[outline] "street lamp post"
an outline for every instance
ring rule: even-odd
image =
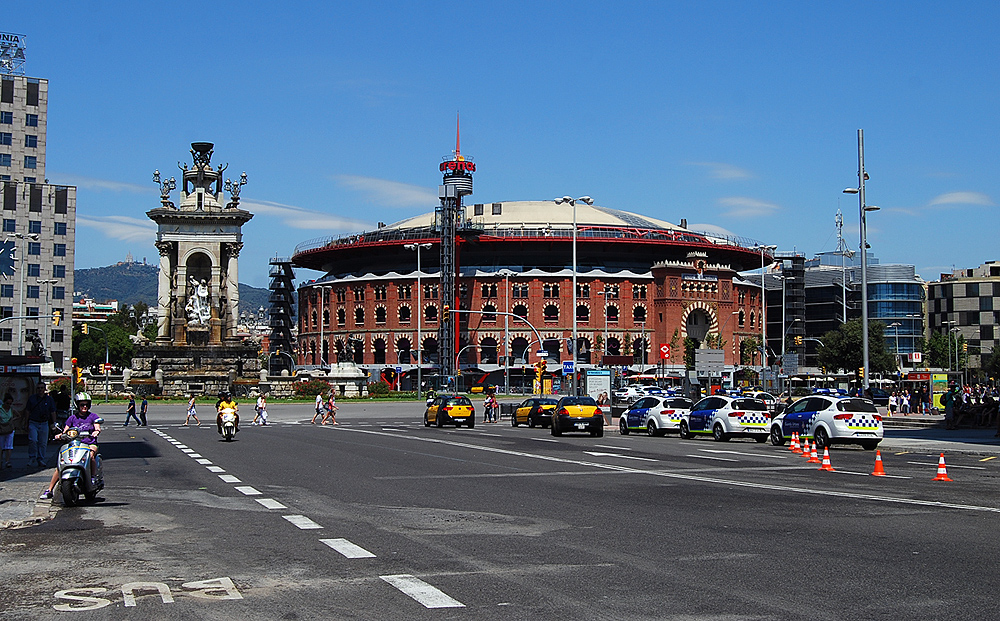
[[[326,311],[326,304],[324,300],[324,291],[332,288],[328,286],[319,286],[319,304],[320,310],[319,314],[320,334],[319,354],[320,370],[323,371],[324,357],[324,345],[326,344],[324,338],[324,329],[325,319],[324,314]]]
[[[504,394],[509,394],[509,374],[510,362],[509,339],[509,315],[510,311],[509,304],[510,293],[509,284],[509,277],[512,273],[511,270],[504,268],[497,273],[504,275],[504,295],[505,299],[504,328],[504,379],[505,389]]]
[[[902,363],[900,355],[899,348],[898,329],[902,324],[898,322],[894,322],[887,325],[887,327],[891,327],[894,329],[895,347],[895,353],[897,360],[897,367],[902,371]]]
[[[417,398],[420,399],[422,395],[422,302],[420,249],[430,249],[431,243],[421,243],[403,245],[406,250],[416,251],[417,265],[417,333]]]
[[[777,247],[776,245],[758,245],[757,248],[761,254],[761,313],[760,318],[761,334],[762,338],[761,343],[761,383],[763,384],[764,369],[767,365],[767,350],[766,327],[766,297],[765,274],[765,251],[769,251],[773,253]]]
[[[607,300],[607,291],[596,292],[598,296],[603,297],[602,306],[602,312],[604,316],[603,347],[602,358],[607,356],[608,323]]]
[[[870,387],[869,358],[868,309],[867,304],[868,300],[867,283],[867,235],[866,212],[875,211],[880,207],[867,205],[865,198],[865,182],[869,177],[864,167],[864,138],[863,129],[858,129],[858,175],[859,183],[857,188],[845,188],[844,193],[859,194],[860,236],[862,307],[863,367],[865,371],[863,378],[863,389],[866,390]]]
[[[576,206],[577,202],[583,202],[588,205],[593,205],[593,199],[589,196],[585,196],[574,199],[569,196],[555,199],[555,204],[569,203],[573,208],[572,251],[572,297],[573,301],[572,306],[572,337],[574,370],[571,378],[572,396],[577,396],[576,373],[576,366],[578,345],[577,326],[577,315],[576,311],[577,301],[577,217]]]

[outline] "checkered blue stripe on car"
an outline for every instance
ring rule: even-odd
[[[767,426],[770,421],[770,417],[764,412],[761,413],[747,414],[739,418],[740,424],[746,426]]]

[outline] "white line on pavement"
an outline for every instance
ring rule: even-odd
[[[601,457],[615,457],[623,459],[635,460],[653,462],[660,461],[655,459],[645,458],[638,457],[626,455],[620,455],[611,453],[597,452],[584,451],[584,453],[589,455]]]
[[[558,442],[560,441],[554,439],[548,438],[541,438],[533,437],[529,439],[531,439],[536,441],[551,442]]]
[[[269,498],[258,498],[254,499],[263,506],[268,509],[285,509],[288,507],[273,499]]]
[[[427,608],[450,608],[465,607],[465,605],[452,598],[433,586],[409,574],[395,575],[379,576],[382,580],[391,585]]]
[[[184,448],[183,450],[182,448],[182,452],[190,454],[196,452],[192,449],[188,448]]]
[[[778,459],[787,459],[787,456],[777,455],[767,455],[756,453],[750,453],[730,450],[708,449],[697,449],[700,451],[712,453],[742,455],[756,457]]]
[[[374,558],[376,555],[345,539],[340,538],[334,539],[320,539],[321,542],[338,552],[347,558]]]
[[[251,486],[236,486],[235,489],[239,491],[245,495],[251,496],[256,495],[261,495],[261,492],[257,490]]]
[[[203,458],[200,458],[196,459],[196,462],[202,465],[208,465],[212,464],[211,460]]]
[[[204,457],[200,454],[196,453],[189,453],[189,457],[196,459],[202,458]]]
[[[864,476],[873,476],[869,473],[865,472],[858,472],[836,469],[835,471],[836,473],[853,475]],[[882,475],[887,478],[907,479],[911,479],[912,477],[907,476],[891,475]]]
[[[190,448],[183,444],[177,444],[174,446],[182,450],[187,449]]]
[[[207,469],[211,472],[216,473],[222,473],[226,470],[218,466],[212,465],[206,465]],[[199,460],[200,464],[201,460]],[[204,460],[207,461],[209,460]],[[207,462],[210,463],[212,462]]]
[[[596,447],[601,448],[605,448],[617,450],[624,450],[629,451],[634,450],[631,448],[619,447],[607,445],[593,445]]]
[[[738,462],[738,459],[732,459],[728,458],[716,457],[705,455],[698,455],[690,454],[685,456],[689,457],[703,459],[723,461],[734,462]]]
[[[970,469],[985,470],[988,469],[984,467],[970,466],[966,466],[950,464],[951,465],[946,464],[946,468],[959,468]],[[906,462],[912,465],[931,466],[935,467],[939,465],[938,463],[911,462],[910,462]]]
[[[221,480],[227,483],[241,483],[242,481],[238,477],[231,475],[225,474],[218,475]]]
[[[322,529],[323,527],[310,519],[302,515],[284,515],[282,517],[300,529]]]

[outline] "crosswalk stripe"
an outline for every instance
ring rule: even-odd
[[[340,538],[334,539],[320,539],[320,541],[332,549],[338,552],[347,558],[374,558],[376,555],[345,539]]]
[[[218,466],[213,465],[206,465],[207,469],[211,472],[216,473],[222,473],[226,470]],[[208,464],[212,463],[208,460],[204,460]],[[199,463],[202,463],[202,460],[198,460]]]
[[[205,465],[207,466],[213,463],[212,462],[212,461],[208,459],[203,458],[199,458],[195,461],[201,465]]]
[[[287,507],[281,503],[273,499],[269,498],[259,498],[254,499],[263,506],[268,509],[286,509]]]
[[[412,575],[406,574],[394,575],[379,576],[382,580],[391,585],[427,608],[452,608],[465,607],[465,605],[447,595],[438,589]]]
[[[302,515],[284,515],[282,517],[300,529],[321,529],[323,527],[310,519]]]
[[[221,480],[227,483],[241,483],[242,481],[237,477],[233,475],[225,474],[218,475]]]
[[[235,489],[246,495],[250,496],[255,495],[261,495],[261,492],[257,490],[251,486],[236,486]]]

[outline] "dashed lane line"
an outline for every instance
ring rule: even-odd
[[[344,538],[338,538],[334,539],[320,539],[320,541],[332,549],[338,552],[347,558],[375,558],[376,555],[353,543]]]
[[[283,515],[282,517],[300,529],[306,530],[309,529],[322,529],[323,527],[305,516],[296,514],[297,515]]]
[[[531,440],[546,442],[553,442],[558,443],[559,441],[554,439],[548,438],[542,438],[532,437]]]
[[[601,457],[614,457],[624,459],[640,461],[655,462],[660,461],[656,459],[638,457],[627,455],[622,455],[610,453],[598,452],[584,451],[584,453],[592,456]]]
[[[465,607],[465,605],[447,595],[438,589],[410,574],[393,575],[379,576],[382,580],[391,585],[427,608],[431,609],[444,608],[456,608]]]
[[[992,460],[997,458],[997,456],[991,456],[981,459],[980,458],[980,462],[983,462]]]
[[[227,483],[241,483],[242,481],[237,477],[233,475],[227,474],[218,475],[221,480]]]
[[[206,465],[206,467],[210,472],[217,473],[224,473],[225,471],[226,470],[218,466],[212,465]],[[199,462],[200,464],[200,459]],[[209,460],[204,460],[207,461]],[[211,463],[210,461],[209,464]]]
[[[256,502],[268,509],[287,509],[287,506],[273,499],[269,498],[255,498]]]
[[[608,445],[602,445],[596,444],[593,446],[600,448],[604,448],[618,450],[622,450],[629,451],[633,450],[632,448],[620,447]]]
[[[967,466],[951,464],[947,464],[946,467],[949,468],[975,469],[978,470],[986,470],[987,468],[983,467],[971,466]],[[937,467],[940,464],[936,463],[914,462],[905,462],[912,465],[916,465]]]
[[[190,457],[194,459],[199,459],[204,457],[200,454],[196,453],[190,453],[189,456]]]
[[[205,465],[207,466],[212,464],[212,461],[208,459],[204,458],[199,458],[195,461],[201,465]]]
[[[738,459],[734,459],[721,457],[717,457],[706,455],[700,455],[688,454],[687,457],[702,459],[714,460],[717,461],[738,462]]]
[[[245,495],[250,496],[261,495],[261,492],[251,486],[236,486],[235,489]]]
[[[768,455],[756,453],[752,453],[729,450],[713,449],[697,449],[700,451],[711,453],[741,455],[755,457],[777,459],[787,459],[787,456],[781,455]]]

